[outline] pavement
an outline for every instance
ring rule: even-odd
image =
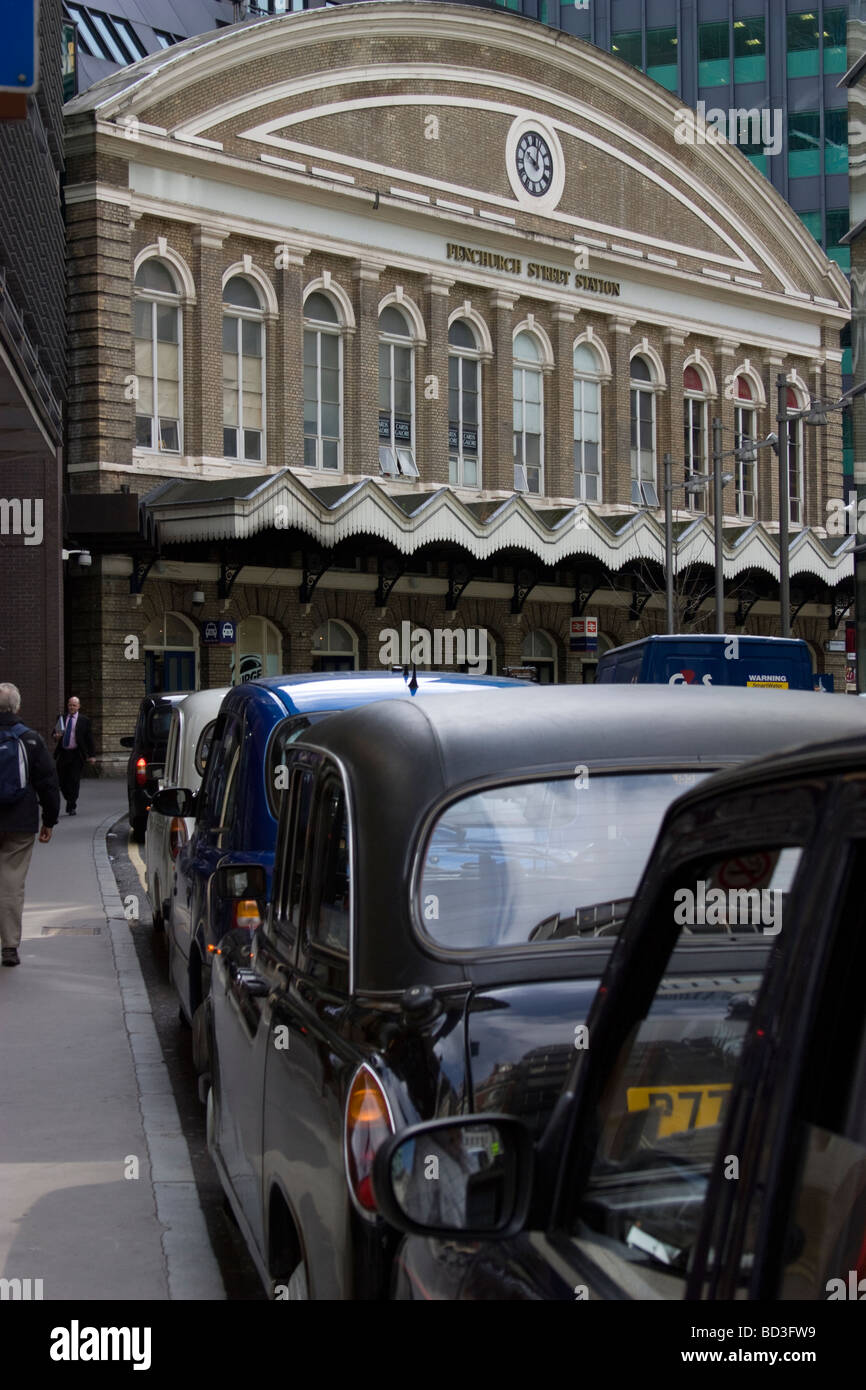
[[[0,968],[0,1279],[43,1280],[39,1289],[44,1300],[126,1300],[225,1299],[224,1287],[208,1237],[184,1137],[126,915],[112,874],[110,828],[127,809],[124,781],[84,779],[76,817],[62,815],[49,844],[35,844],[27,884],[19,968]]]

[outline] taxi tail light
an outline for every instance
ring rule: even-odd
[[[231,924],[233,928],[240,928],[250,930],[254,930],[263,924],[258,903],[255,899],[238,899],[233,902]]]
[[[371,1071],[364,1066],[356,1075],[352,1083],[347,1101],[345,1123],[345,1141],[348,1177],[354,1197],[361,1209],[372,1214],[377,1208],[372,1186],[372,1171],[375,1154],[381,1143],[395,1131],[388,1103],[383,1089]]]
[[[147,780],[147,760],[143,757],[139,757],[136,762],[135,767],[135,776],[136,784],[141,787],[145,787]]]
[[[172,859],[176,859],[180,850],[187,841],[188,836],[184,819],[180,817],[173,817],[171,822],[169,836],[169,848]]]

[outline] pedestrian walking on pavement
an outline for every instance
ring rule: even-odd
[[[39,734],[19,721],[20,692],[12,683],[0,683],[0,958],[3,966],[16,966],[20,963],[18,949],[21,940],[25,882],[37,832],[41,843],[48,843],[59,817],[60,793],[57,773],[48,749]],[[42,824],[39,828],[39,806],[42,810]]]
[[[76,814],[82,772],[85,763],[94,764],[95,760],[91,723],[88,717],[80,713],[80,702],[77,696],[71,696],[67,703],[67,714],[58,718],[53,735],[55,742],[55,755],[60,786],[66,805],[66,813],[72,816]]]

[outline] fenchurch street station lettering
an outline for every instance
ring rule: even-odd
[[[527,278],[543,282],[618,298],[621,291],[619,282],[577,273],[571,271],[535,262],[527,262],[525,267]],[[513,275],[523,275],[524,265],[520,258],[507,256],[487,250],[449,242],[446,249],[447,259]]]

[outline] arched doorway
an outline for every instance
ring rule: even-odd
[[[536,668],[538,684],[552,684],[558,682],[558,658],[555,640],[548,633],[539,629],[529,633],[523,643],[521,651],[522,666]]]
[[[146,627],[143,640],[145,663],[145,693],[190,692],[197,689],[197,660],[198,636],[192,622],[172,611],[151,620]]]
[[[315,630],[312,639],[312,672],[357,671],[357,638],[347,625],[337,620],[329,619]]]
[[[266,676],[275,676],[281,674],[282,658],[282,643],[279,631],[269,620],[257,616],[243,619],[238,627],[236,644],[232,651],[231,680],[233,685]]]

